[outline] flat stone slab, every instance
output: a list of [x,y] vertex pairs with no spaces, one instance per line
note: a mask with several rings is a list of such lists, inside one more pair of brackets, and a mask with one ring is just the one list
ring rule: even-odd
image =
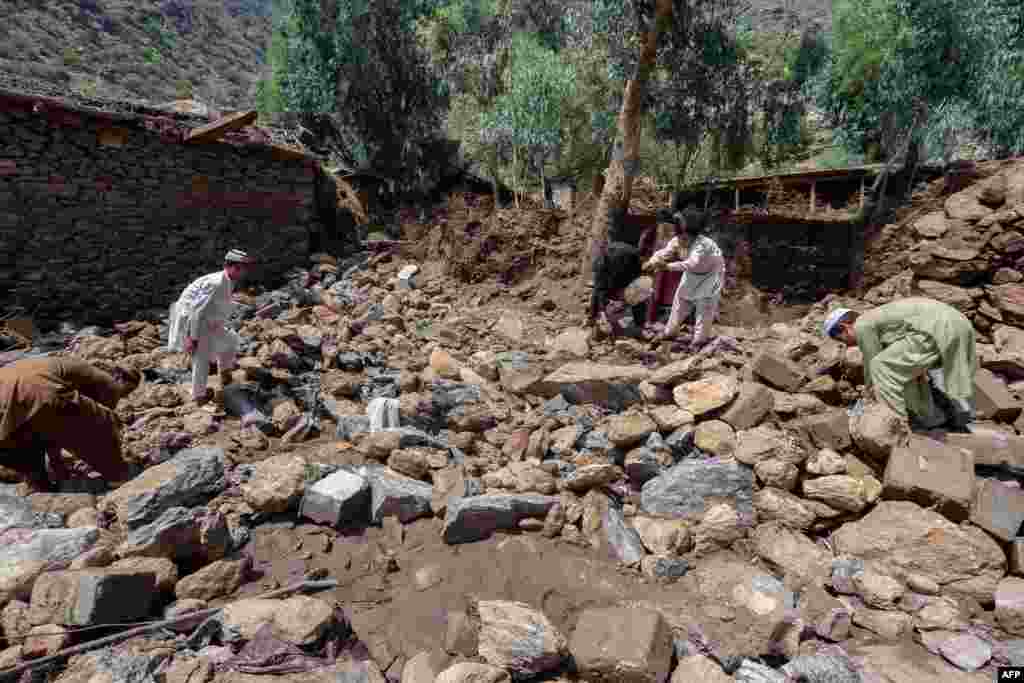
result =
[[559,501],[559,497],[528,494],[517,495],[511,494],[496,494],[461,498],[450,501],[446,513],[443,535],[445,542],[451,544],[472,542],[485,539],[496,531],[517,529],[520,521],[527,518],[544,518],[551,507]]
[[371,493],[369,484],[365,478],[351,472],[340,470],[321,480],[305,491],[300,509],[301,515],[315,522],[337,526],[347,523],[366,523],[369,519]]
[[643,485],[641,492],[641,508],[649,514],[665,517],[699,519],[710,507],[720,502],[727,502],[737,507],[740,512],[753,511],[752,503],[754,476],[752,469],[733,460],[713,458],[700,460],[683,460],[668,471],[650,480]]

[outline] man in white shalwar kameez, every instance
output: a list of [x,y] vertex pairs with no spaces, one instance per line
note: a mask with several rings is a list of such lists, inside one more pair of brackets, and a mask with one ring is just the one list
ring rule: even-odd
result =
[[[706,216],[699,214],[687,216],[677,212],[674,216],[679,227],[676,234],[663,249],[657,251],[642,269],[656,271],[664,269],[684,273],[676,290],[669,319],[664,332],[655,340],[660,342],[673,338],[678,335],[683,322],[695,308],[695,324],[691,350],[698,350],[708,341],[711,326],[718,314],[720,298],[725,276],[725,261],[719,246],[706,233]],[[685,255],[681,232],[689,236],[689,252]]]
[[232,294],[237,283],[253,261],[245,252],[233,248],[225,257],[223,270],[202,276],[187,286],[171,308],[168,350],[174,352],[186,352],[191,354],[192,372],[192,397],[199,405],[208,402],[213,396],[207,385],[211,355],[217,359],[222,388],[230,383],[240,339],[234,331],[224,327],[233,310]]

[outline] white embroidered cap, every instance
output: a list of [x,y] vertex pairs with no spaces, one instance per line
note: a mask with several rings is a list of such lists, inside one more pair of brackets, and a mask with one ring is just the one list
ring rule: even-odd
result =
[[224,261],[228,263],[252,263],[253,259],[245,252],[237,249],[232,249],[224,256]]
[[831,337],[841,319],[848,313],[852,310],[845,308],[840,308],[831,312],[826,319],[823,326],[823,332],[826,337]]

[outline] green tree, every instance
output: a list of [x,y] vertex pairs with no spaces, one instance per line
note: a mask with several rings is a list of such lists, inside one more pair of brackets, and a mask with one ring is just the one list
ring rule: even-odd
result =
[[492,110],[481,114],[481,138],[488,144],[507,143],[513,150],[516,180],[521,181],[530,170],[537,170],[543,178],[545,161],[560,151],[562,139],[562,100],[573,96],[574,68],[560,59],[554,50],[546,48],[537,36],[520,32],[513,36],[508,81],[504,93],[495,99]]

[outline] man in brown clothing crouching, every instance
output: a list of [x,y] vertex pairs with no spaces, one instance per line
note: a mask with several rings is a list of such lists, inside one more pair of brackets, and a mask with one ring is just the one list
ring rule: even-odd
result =
[[36,488],[46,491],[54,489],[46,470],[46,454],[50,456],[50,467],[56,480],[68,478],[60,457],[61,448],[67,450],[102,475],[108,484],[125,481],[133,476],[133,470],[123,458],[121,451],[121,424],[114,410],[119,400],[136,389],[142,377],[137,370],[117,367],[109,374],[83,361],[65,357],[20,360],[0,369],[0,465],[20,473]]

